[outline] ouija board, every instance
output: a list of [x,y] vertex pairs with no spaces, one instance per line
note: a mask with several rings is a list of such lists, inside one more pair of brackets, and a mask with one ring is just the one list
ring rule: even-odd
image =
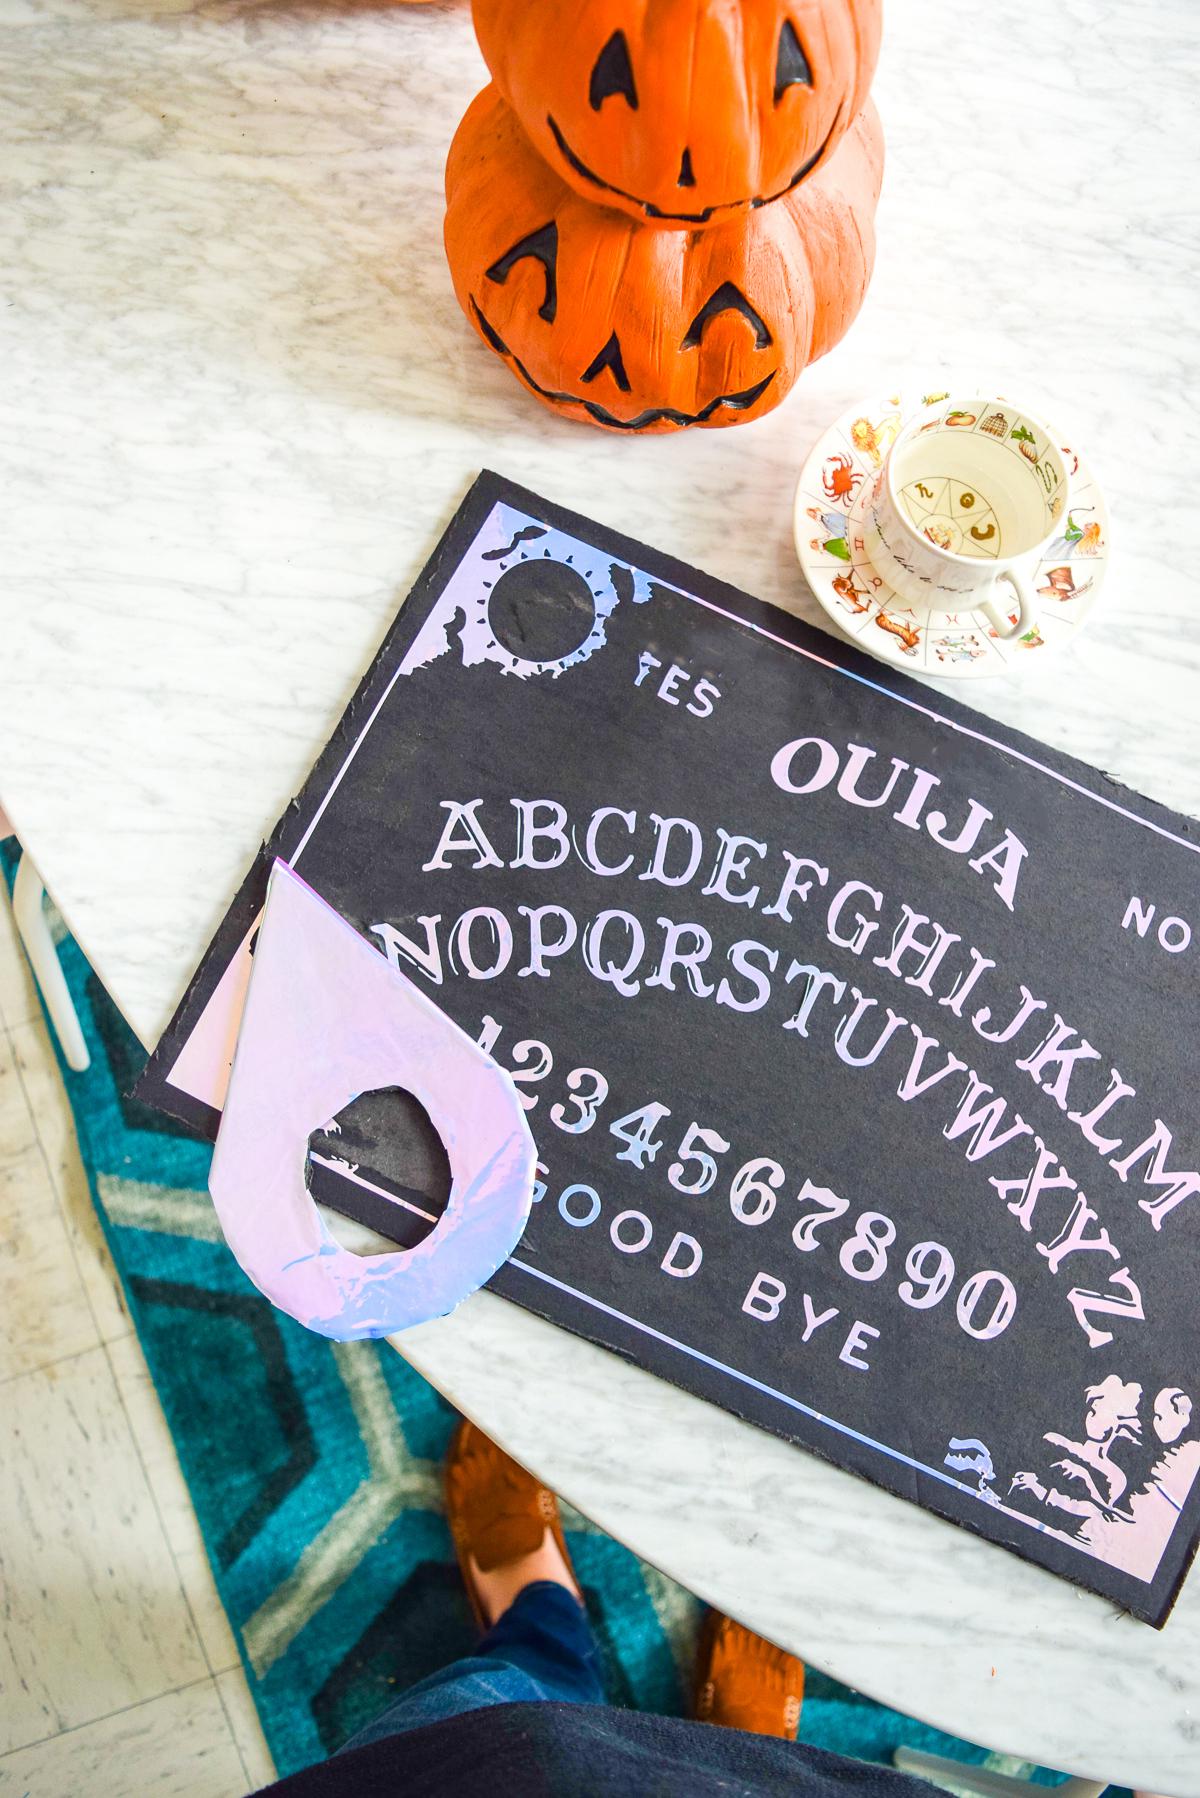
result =
[[[530,1225],[491,1285],[524,1307],[1161,1625],[1191,1561],[1200,1524],[1200,1339],[1194,1325],[1200,1238],[1196,954],[1191,924],[1200,918],[1200,828],[1067,757],[984,718],[728,586],[485,473],[466,497],[309,780],[258,857],[145,1075],[138,1094],[214,1136],[270,861],[278,855],[515,1075],[541,1159]],[[313,1197],[405,1244],[428,1230],[447,1199],[439,1144],[410,1112],[390,1130],[378,1096],[311,1151]]]

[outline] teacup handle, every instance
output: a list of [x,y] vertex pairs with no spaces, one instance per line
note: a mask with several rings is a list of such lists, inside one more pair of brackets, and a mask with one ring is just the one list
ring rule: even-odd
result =
[[1015,625],[1011,623],[1005,611],[989,598],[979,608],[989,620],[999,637],[1003,639],[1022,636],[1032,629],[1037,622],[1038,604],[1028,575],[1019,568],[1010,568],[999,571],[996,581],[1007,580],[1016,592],[1020,608],[1019,617]]

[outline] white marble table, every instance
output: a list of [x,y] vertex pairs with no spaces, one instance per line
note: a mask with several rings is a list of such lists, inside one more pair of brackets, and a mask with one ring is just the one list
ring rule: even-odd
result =
[[[485,464],[806,616],[817,616],[790,549],[790,495],[799,463],[824,421],[903,371],[963,372],[1031,396],[1086,446],[1110,499],[1118,552],[1099,617],[1070,651],[1015,681],[972,683],[970,703],[1091,761],[1137,789],[1200,816],[1198,584],[1188,561],[1197,540],[1197,15],[1189,0],[1001,0],[982,8],[892,0],[877,94],[890,146],[875,284],[851,337],[767,421],[739,430],[626,441],[550,418],[481,346],[458,313],[441,253],[441,168],[455,122],[483,78],[466,7],[206,0],[0,0],[0,120],[4,133],[0,593],[0,796],[77,937],[142,1038],[154,1042],[263,834],[306,773],[415,574],[475,472]],[[1163,1633],[1121,1618],[1107,1605],[483,1295],[397,1346],[582,1510],[668,1572],[855,1687],[971,1739],[1073,1772],[1200,1798],[1200,1577],[1192,1577]]]

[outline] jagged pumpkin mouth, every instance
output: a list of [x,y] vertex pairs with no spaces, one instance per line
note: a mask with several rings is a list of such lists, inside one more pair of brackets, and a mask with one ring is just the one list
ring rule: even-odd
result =
[[785,187],[772,194],[747,198],[707,207],[698,212],[669,212],[606,181],[589,168],[573,151],[552,115],[547,114],[547,123],[563,158],[578,175],[604,192],[611,193],[640,207],[647,218],[684,224],[707,224],[718,214],[728,214],[744,209],[756,210],[786,196],[813,174],[826,156],[838,127],[844,106],[844,101],[839,105],[830,129],[820,148],[793,176]]
[[474,319],[488,343],[496,353],[506,359],[533,392],[553,403],[582,406],[596,422],[611,428],[629,431],[645,430],[659,423],[668,422],[680,428],[705,423],[720,407],[735,411],[749,411],[769,388],[777,371],[773,369],[763,379],[744,391],[719,395],[694,414],[668,407],[647,409],[632,419],[621,418],[597,402],[581,395],[551,390],[540,384],[490,324],[472,294],[470,301]]

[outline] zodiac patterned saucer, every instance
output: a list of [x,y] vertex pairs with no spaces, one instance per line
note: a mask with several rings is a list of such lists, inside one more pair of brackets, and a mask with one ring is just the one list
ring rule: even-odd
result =
[[[1110,527],[1104,499],[1088,464],[1070,445],[1061,445],[1070,479],[1070,498],[1062,533],[1046,546],[1033,580],[1042,606],[1036,626],[1020,638],[1001,639],[981,611],[919,613],[880,578],[865,553],[862,520],[872,480],[899,432],[915,414],[946,399],[946,392],[935,387],[922,391],[893,390],[852,407],[820,437],[802,468],[794,503],[794,535],[799,562],[819,603],[845,634],[870,654],[906,671],[953,679],[998,676],[1036,660],[1067,643],[1085,623],[1097,601],[1110,556]],[[1014,594],[1010,618],[1018,617]]]

